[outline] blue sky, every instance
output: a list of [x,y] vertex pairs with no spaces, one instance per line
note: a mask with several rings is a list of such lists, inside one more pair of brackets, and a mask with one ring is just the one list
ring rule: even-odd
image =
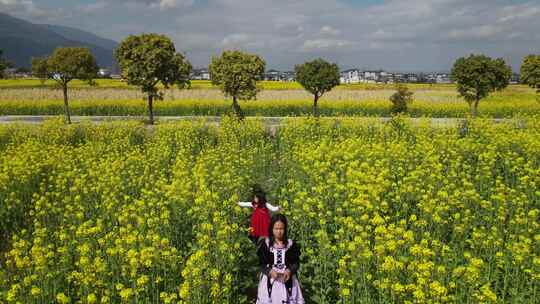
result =
[[523,56],[532,53],[540,53],[540,0],[366,0],[362,1],[346,0],[82,0],[0,0],[0,10],[33,22],[65,25],[80,28],[119,41],[128,35],[144,32],[155,32],[165,34],[172,38],[178,50],[184,52],[196,68],[206,66],[211,57],[226,49],[239,49],[259,54],[266,60],[268,68],[291,69],[298,63],[318,57],[322,57],[339,64],[341,68],[380,68],[392,71],[444,71],[449,69],[456,58],[473,53],[483,53],[493,57],[503,57],[517,70]]

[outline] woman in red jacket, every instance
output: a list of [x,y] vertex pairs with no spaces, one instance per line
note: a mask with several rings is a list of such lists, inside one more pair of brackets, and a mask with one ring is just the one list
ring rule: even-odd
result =
[[270,211],[276,212],[280,210],[279,206],[274,206],[270,204],[266,201],[266,197],[265,193],[260,189],[254,190],[253,200],[250,202],[238,202],[238,205],[242,207],[253,207],[253,212],[251,216],[249,237],[251,241],[256,245],[259,239],[259,238],[263,238],[268,237],[268,230],[270,223],[270,217],[271,219]]

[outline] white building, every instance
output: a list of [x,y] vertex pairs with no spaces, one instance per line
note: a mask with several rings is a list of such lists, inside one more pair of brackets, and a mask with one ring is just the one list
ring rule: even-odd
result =
[[341,71],[340,82],[346,84],[350,84],[359,83],[363,81],[362,72],[357,69],[348,69],[350,70]]
[[452,82],[449,75],[447,74],[437,74],[436,77],[435,82],[441,84],[447,84],[452,83]]
[[208,70],[209,69],[194,69],[191,74],[190,78],[194,80],[210,80],[210,74]]
[[379,81],[381,71],[364,71],[363,74],[364,82],[369,83],[375,83]]
[[108,69],[100,68],[97,74],[98,77],[101,78],[107,78],[111,76],[111,73]]
[[210,80],[210,74],[208,70],[205,70],[201,72],[201,76],[202,80]]

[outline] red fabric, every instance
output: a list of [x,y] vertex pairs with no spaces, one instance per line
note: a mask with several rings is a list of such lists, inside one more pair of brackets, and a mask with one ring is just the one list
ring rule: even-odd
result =
[[251,228],[250,235],[257,237],[268,237],[268,231],[270,223],[270,212],[266,206],[261,207],[254,204],[252,205],[255,207],[251,217]]

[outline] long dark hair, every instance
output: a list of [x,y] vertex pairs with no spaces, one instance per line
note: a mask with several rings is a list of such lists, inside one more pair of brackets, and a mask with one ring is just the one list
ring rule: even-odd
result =
[[274,241],[273,229],[274,225],[278,222],[282,222],[284,225],[284,232],[283,239],[285,243],[288,242],[288,232],[287,234],[288,229],[288,225],[287,218],[282,214],[274,214],[271,218],[270,224],[268,229],[269,229],[268,233],[269,237],[270,248],[273,245]]
[[[266,199],[266,195],[262,188],[257,184],[255,184],[252,186],[253,190],[253,197],[257,197],[258,201],[256,204],[258,207],[262,207],[265,208],[266,206],[267,201]],[[255,203],[254,199],[252,199],[252,203]]]

